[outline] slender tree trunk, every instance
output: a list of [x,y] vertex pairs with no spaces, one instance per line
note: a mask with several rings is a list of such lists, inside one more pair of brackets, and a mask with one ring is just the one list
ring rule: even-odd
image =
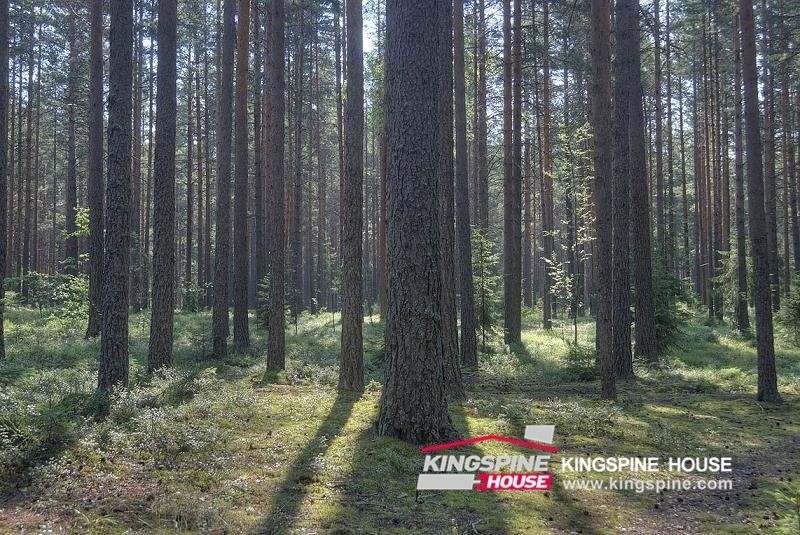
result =
[[[661,38],[660,17],[660,0],[654,0],[653,4],[654,14],[654,79],[655,121],[655,182],[656,214],[656,237],[658,246],[663,252],[666,242],[666,231],[664,201],[663,162],[663,129],[662,118],[663,114],[662,89]],[[637,207],[632,207],[635,212]]]
[[[150,372],[172,365],[175,254],[175,154],[176,132],[176,84],[177,0],[159,0],[158,29],[158,52],[154,175],[153,282],[152,298],[151,331],[149,345],[148,368]],[[190,275],[191,252],[187,245],[187,282]],[[191,103],[191,82],[186,99]],[[190,216],[187,220],[187,227],[191,228],[192,220]],[[192,238],[187,230],[187,242]],[[187,138],[191,147],[191,134]],[[191,126],[191,113],[188,120]]]
[[[204,212],[203,171],[203,135],[201,115],[200,92],[200,88],[201,80],[200,75],[199,60],[200,54],[196,52],[194,60],[194,76],[197,81],[197,85],[194,96],[195,98],[195,115],[197,154],[196,158],[197,162],[197,217],[196,221],[197,231],[197,289],[202,288],[205,283],[207,275],[203,270],[204,245],[205,237],[204,239],[203,218]],[[198,291],[192,294],[195,301],[194,306],[199,308],[202,304],[202,299]]]
[[139,24],[134,23],[134,61],[133,84],[133,117],[132,150],[132,183],[131,216],[131,246],[130,295],[132,308],[136,311],[141,310],[146,307],[147,284],[143,275],[144,268],[142,223],[142,175],[141,171],[142,145],[142,75],[143,59],[142,50],[143,46],[140,25],[142,20],[141,5],[135,3],[134,10],[139,10],[138,14]]
[[339,381],[339,389],[361,392],[364,388],[362,327],[363,319],[362,303],[363,297],[362,233],[363,227],[362,200],[364,171],[363,164],[364,115],[363,100],[364,73],[362,43],[362,5],[360,0],[346,0],[347,61],[346,65],[347,87],[344,121],[344,172],[341,183],[340,222],[340,231],[342,259],[342,312],[341,355]]
[[442,109],[438,80],[442,75],[442,61],[432,51],[440,50],[441,28],[435,14],[439,8],[437,1],[425,0],[409,3],[404,0],[388,0],[387,5],[387,67],[388,209],[389,217],[388,240],[388,305],[386,344],[386,375],[376,429],[379,435],[391,436],[416,444],[438,443],[453,437],[454,428],[447,410],[439,301],[441,294],[441,269],[439,263],[438,181],[436,173],[439,159],[437,138],[439,133],[438,115]]
[[442,277],[440,301],[442,357],[444,364],[444,377],[446,389],[449,395],[455,398],[464,398],[464,393],[459,359],[456,302],[456,290],[454,252],[454,167],[453,154],[454,150],[453,131],[453,42],[452,38],[453,22],[452,3],[441,2],[436,13],[439,25],[439,49],[436,55],[441,62],[438,92],[438,99],[441,107],[438,116],[438,132],[437,136],[438,152],[437,171],[439,208],[438,212],[439,226],[439,263]]
[[616,396],[614,373],[613,335],[612,328],[612,282],[613,254],[612,248],[613,234],[612,219],[613,211],[612,194],[613,190],[611,120],[611,73],[610,0],[599,0],[591,3],[591,60],[592,64],[591,115],[594,134],[594,149],[595,181],[594,185],[596,210],[597,257],[594,261],[597,287],[596,322],[596,348],[601,369],[601,390],[603,397],[613,400]]
[[632,243],[635,296],[635,349],[636,355],[650,361],[657,361],[654,296],[650,240],[650,210],[648,199],[645,160],[645,144],[642,91],[639,22],[636,2],[631,7],[634,11],[634,18],[628,20],[631,25],[632,37],[630,50],[632,57],[626,81],[632,86],[629,91],[630,113],[629,122],[630,156],[630,213],[631,229],[636,233]]
[[478,47],[476,53],[478,57],[477,76],[478,80],[477,97],[478,120],[477,125],[477,172],[478,225],[482,232],[487,233],[489,224],[488,207],[488,197],[489,193],[488,182],[488,158],[487,137],[488,133],[487,118],[487,86],[486,71],[487,53],[486,34],[487,30],[485,16],[485,0],[478,0]]
[[504,218],[504,289],[505,319],[505,343],[520,343],[521,339],[521,167],[522,162],[521,137],[521,11],[520,0],[514,0],[514,15],[513,38],[511,34],[510,7],[510,0],[506,0],[504,4],[504,33]]
[[194,165],[193,156],[193,113],[192,109],[193,99],[193,72],[191,67],[192,61],[192,51],[190,47],[189,53],[186,88],[187,118],[186,143],[186,176],[187,180],[186,197],[186,233],[184,275],[184,294],[183,305],[185,309],[189,310],[193,309],[192,296],[192,268],[193,246],[193,212],[194,198],[193,169]]
[[772,79],[773,69],[770,57],[772,53],[770,11],[766,0],[761,0],[762,63],[763,75],[761,86],[763,98],[764,120],[764,140],[763,147],[765,207],[767,231],[767,241],[769,264],[769,271],[771,290],[771,305],[776,312],[780,309],[780,273],[778,251],[777,228],[777,203],[775,145],[775,117]]
[[128,335],[129,278],[131,229],[131,169],[133,38],[133,0],[121,0],[110,3],[110,58],[108,112],[108,160],[107,165],[104,273],[103,283],[101,333],[101,349],[98,386],[101,391],[108,392],[118,386],[127,387],[129,370]]
[[87,178],[89,209],[89,315],[86,337],[91,338],[100,335],[101,294],[103,275],[103,163],[103,59],[102,55],[103,43],[103,0],[92,0],[90,13],[91,21],[90,37],[89,94],[89,128],[88,173]]
[[542,137],[541,141],[543,154],[542,161],[543,161],[542,216],[544,277],[543,278],[543,326],[546,330],[551,328],[551,318],[553,307],[553,302],[551,290],[553,282],[552,275],[548,263],[554,261],[554,240],[553,233],[555,229],[554,225],[553,194],[553,172],[552,151],[550,135],[550,78],[549,55],[549,0],[543,0],[544,7],[543,24],[543,88],[542,95],[543,117]]
[[8,186],[7,182],[8,172],[7,146],[8,132],[7,122],[8,112],[9,39],[9,0],[0,0],[0,360],[6,360],[4,329],[4,280],[6,272],[7,256],[8,206]]
[[216,357],[224,357],[227,352],[227,340],[229,332],[228,294],[230,255],[231,215],[230,203],[231,199],[230,191],[231,157],[231,119],[233,83],[233,68],[235,37],[234,0],[223,0],[221,55],[219,59],[221,66],[221,72],[219,80],[217,110],[217,148],[216,152],[217,166],[217,194],[214,274],[214,297],[212,321],[213,353]]
[[[65,272],[69,274],[77,274],[78,262],[78,244],[76,218],[77,212],[77,192],[76,131],[76,117],[78,74],[78,53],[76,16],[73,12],[68,17],[69,65],[67,84],[67,127],[68,131],[67,150],[67,170],[65,194]],[[13,203],[9,209],[13,215]],[[19,250],[15,246],[14,251]]]
[[[267,250],[266,246],[265,201],[264,197],[266,172],[264,160],[264,143],[267,124],[263,122],[262,99],[263,75],[261,68],[262,47],[260,45],[263,38],[260,29],[260,1],[252,1],[254,51],[253,49],[255,63],[254,67],[253,96],[254,145],[256,149],[254,153],[254,237],[255,285],[257,294],[259,286],[266,274],[266,258]],[[269,103],[264,103],[264,108],[268,107]],[[264,63],[268,62],[265,55]]]
[[454,31],[454,70],[455,132],[455,183],[457,256],[458,260],[458,286],[460,298],[461,332],[460,358],[463,365],[471,367],[477,366],[477,346],[475,324],[474,288],[473,283],[468,170],[465,80],[464,36],[464,17],[463,0],[455,0],[453,13]]
[[235,125],[235,174],[234,260],[234,280],[233,343],[238,352],[245,352],[250,346],[248,318],[249,231],[247,212],[249,195],[248,142],[248,111],[247,94],[249,62],[249,30],[250,0],[238,0],[238,22],[236,80]]
[[24,233],[21,253],[21,273],[22,277],[21,286],[22,290],[21,297],[27,303],[30,295],[28,282],[27,278],[30,270],[31,244],[32,189],[33,175],[33,112],[35,88],[33,80],[35,63],[33,46],[35,35],[35,25],[31,22],[29,36],[28,55],[26,119],[25,156],[24,225],[22,229]]
[[735,219],[737,238],[736,246],[737,262],[737,295],[735,307],[737,327],[743,333],[749,330],[750,326],[748,307],[748,301],[746,247],[745,214],[743,145],[742,140],[741,55],[739,24],[739,18],[737,13],[733,39],[733,43],[735,59],[734,91],[734,160],[736,191],[736,210]]
[[756,60],[754,19],[752,0],[740,0],[739,4],[742,41],[742,71],[743,75],[746,135],[749,228],[753,273],[756,323],[758,385],[757,399],[761,401],[778,401],[780,398],[778,390],[775,363],[770,285],[769,257],[767,220],[764,208],[764,190],[758,97],[758,82]]
[[284,97],[284,19],[285,15],[284,0],[272,0],[270,4],[271,16],[271,26],[269,62],[270,148],[270,185],[268,198],[273,200],[271,229],[269,241],[270,253],[270,308],[267,363],[268,369],[272,371],[281,370],[285,368],[285,319],[284,304],[285,300],[284,283],[285,279],[284,262],[284,122],[285,118]]
[[617,377],[627,379],[633,376],[631,349],[630,312],[629,203],[631,183],[630,176],[630,151],[629,132],[631,85],[627,79],[634,64],[632,47],[637,40],[632,34],[638,26],[638,6],[630,0],[615,0],[615,40],[616,52],[613,63],[614,85],[613,89],[612,148],[612,239],[613,261],[612,284],[612,353],[614,361],[614,370]]
[[685,262],[683,269],[682,277],[690,277],[692,272],[690,265],[690,260],[692,255],[689,247],[689,213],[687,189],[686,156],[686,152],[683,120],[683,82],[679,75],[678,80],[679,129],[679,136],[681,167],[681,190],[682,212],[683,246],[683,255]]

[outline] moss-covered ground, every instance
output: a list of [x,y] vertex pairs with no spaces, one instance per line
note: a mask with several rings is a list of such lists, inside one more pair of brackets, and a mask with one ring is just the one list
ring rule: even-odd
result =
[[[601,401],[593,363],[593,324],[586,320],[578,325],[579,348],[565,342],[573,336],[567,325],[543,332],[535,315],[526,316],[522,345],[506,349],[494,333],[480,354],[480,369],[465,373],[468,400],[449,406],[452,417],[462,437],[495,434],[521,437],[526,423],[554,423],[560,455],[733,456],[731,491],[676,491],[566,490],[559,472],[550,492],[414,491],[423,458],[418,448],[372,434],[383,373],[383,330],[377,317],[365,318],[366,393],[356,398],[337,393],[338,315],[302,316],[287,332],[287,370],[264,383],[264,334],[253,322],[253,352],[220,360],[209,358],[210,313],[179,313],[176,317],[176,366],[162,377],[148,378],[144,375],[149,318],[146,312],[131,317],[132,388],[114,398],[104,416],[99,418],[94,395],[99,342],[84,340],[82,319],[54,318],[33,309],[10,307],[6,313],[7,361],[0,363],[0,532],[159,533],[545,533],[799,533],[795,499],[800,488],[800,350],[778,326],[776,351],[782,404],[755,402],[756,369],[755,344],[723,323],[709,324],[703,315],[688,312],[681,333],[658,369],[636,364],[637,379],[620,385],[618,402]],[[463,453],[523,453],[517,446],[487,441],[462,448]],[[665,473],[637,477],[663,478]]]

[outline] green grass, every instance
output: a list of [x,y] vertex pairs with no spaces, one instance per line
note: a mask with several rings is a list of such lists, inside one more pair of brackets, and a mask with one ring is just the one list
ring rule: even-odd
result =
[[[556,482],[551,492],[417,492],[413,489],[423,461],[419,450],[402,442],[374,436],[372,429],[382,382],[383,330],[377,318],[365,318],[366,393],[355,399],[336,392],[339,327],[330,314],[303,317],[287,330],[287,370],[264,384],[264,332],[252,326],[253,352],[217,360],[209,357],[210,313],[176,314],[175,370],[151,380],[144,375],[149,315],[136,313],[131,317],[132,388],[114,398],[104,419],[94,416],[98,341],[83,341],[84,321],[52,318],[35,310],[13,307],[6,313],[7,360],[0,364],[0,532],[63,530],[83,533],[150,532],[381,533],[615,533],[624,527],[628,532],[757,533],[798,533],[790,503],[778,494],[796,492],[800,483],[800,352],[778,326],[776,347],[782,404],[755,403],[755,345],[724,324],[708,325],[704,315],[691,313],[677,341],[656,370],[636,363],[637,380],[620,385],[616,404],[600,400],[593,362],[593,323],[579,322],[579,347],[572,346],[570,325],[543,332],[535,315],[526,315],[522,345],[508,349],[495,332],[480,355],[480,368],[465,375],[469,399],[449,407],[456,426],[464,437],[491,433],[520,436],[525,423],[555,423],[557,446],[566,455],[733,456],[734,490],[711,493],[688,492],[568,491]],[[465,452],[506,454],[516,448],[486,442],[467,447]]]

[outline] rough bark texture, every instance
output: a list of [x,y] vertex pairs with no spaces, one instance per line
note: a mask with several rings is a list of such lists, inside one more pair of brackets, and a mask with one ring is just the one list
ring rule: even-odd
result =
[[233,78],[233,60],[235,40],[234,0],[223,0],[221,57],[219,58],[221,66],[220,84],[218,88],[217,123],[217,187],[215,251],[214,264],[214,287],[212,324],[213,354],[217,357],[223,357],[227,352],[227,339],[229,332],[228,293],[230,258],[231,212],[230,206],[231,144],[231,121]]
[[340,232],[342,259],[342,320],[339,386],[342,390],[363,391],[363,350],[362,327],[363,320],[362,301],[363,286],[362,281],[362,229],[363,225],[362,200],[364,171],[363,166],[364,115],[363,102],[364,71],[361,33],[362,29],[362,0],[346,0],[346,36],[347,50],[346,59],[347,94],[344,111],[344,173],[341,184]]
[[[148,368],[151,372],[163,367],[171,365],[173,345],[173,319],[175,295],[175,160],[176,116],[176,80],[177,0],[159,0],[158,29],[158,52],[155,144],[153,182],[154,191],[153,232],[153,271],[152,304],[148,364]],[[191,227],[191,219],[186,223]]]
[[130,247],[131,168],[133,35],[133,0],[121,0],[110,3],[110,57],[108,111],[108,160],[107,167],[104,271],[102,305],[101,336],[101,349],[98,386],[101,391],[107,392],[118,386],[127,386],[129,369],[128,336],[128,323]]
[[458,286],[460,298],[461,332],[460,358],[463,365],[472,367],[477,366],[477,349],[472,261],[468,171],[467,166],[467,134],[465,84],[464,31],[464,19],[463,0],[455,0],[453,13],[454,29],[454,70],[455,132],[455,203],[457,252],[458,264]]
[[738,329],[742,332],[748,331],[750,327],[748,305],[746,247],[745,212],[742,128],[741,66],[741,50],[739,36],[738,15],[733,40],[735,59],[734,88],[734,164],[736,195],[735,208],[737,271],[737,296],[735,306],[736,321]]
[[613,88],[612,155],[612,226],[613,230],[612,245],[613,252],[612,297],[612,350],[615,376],[626,379],[633,376],[631,347],[630,318],[630,280],[629,237],[629,199],[630,187],[629,144],[630,86],[627,77],[631,68],[632,61],[633,31],[639,24],[634,25],[639,12],[630,0],[618,0],[615,5],[615,42],[616,52],[613,64],[614,84]]
[[387,5],[387,70],[388,208],[388,308],[386,332],[386,378],[380,402],[380,411],[376,426],[378,434],[395,437],[416,444],[429,444],[443,441],[454,436],[454,428],[447,410],[441,340],[441,322],[439,302],[441,294],[441,275],[439,261],[438,184],[436,173],[438,160],[437,130],[440,107],[437,97],[441,63],[434,50],[438,50],[440,35],[437,18],[430,15],[439,9],[435,0],[416,1],[388,0]]
[[769,253],[767,242],[767,220],[764,208],[764,191],[758,98],[758,82],[756,62],[755,35],[752,0],[740,0],[739,5],[742,42],[742,70],[744,86],[744,92],[747,169],[749,230],[753,271],[757,348],[757,359],[758,379],[757,400],[774,401],[779,400],[775,362],[770,288]]
[[460,364],[458,356],[458,343],[454,254],[454,196],[453,183],[454,179],[453,142],[453,95],[452,4],[448,2],[439,2],[437,14],[438,20],[439,48],[437,56],[441,63],[438,89],[440,106],[437,139],[439,153],[437,167],[439,208],[440,241],[440,264],[442,280],[440,301],[441,313],[441,337],[446,387],[449,395],[456,398],[464,397]]
[[86,338],[96,337],[100,334],[101,296],[103,273],[103,213],[104,209],[103,196],[103,91],[103,0],[92,0],[90,10],[89,76],[88,159],[87,190],[88,188],[89,218],[89,312]]
[[7,182],[8,172],[7,150],[8,128],[7,122],[8,112],[8,96],[9,92],[8,83],[8,57],[9,47],[8,43],[9,25],[9,0],[0,0],[0,360],[4,360],[6,355],[5,349],[4,326],[4,282],[7,266],[8,200],[8,186]]
[[629,93],[630,105],[629,128],[630,192],[631,196],[630,217],[632,236],[633,275],[635,291],[635,352],[637,356],[652,361],[657,359],[654,298],[651,251],[650,211],[647,180],[646,159],[646,146],[644,126],[641,71],[640,37],[638,11],[638,2],[633,2],[631,6],[633,17],[626,21],[627,28],[631,33],[630,47],[626,50],[632,55],[626,80],[630,85]]
[[597,256],[594,260],[597,287],[596,318],[596,348],[600,366],[602,396],[608,399],[614,399],[616,395],[615,388],[612,347],[612,199],[611,92],[610,0],[596,0],[591,3],[591,51],[592,72],[591,95],[591,114],[594,133],[594,155],[595,174],[594,189],[596,212],[596,246]]
[[270,254],[269,258],[270,276],[270,308],[267,362],[268,369],[272,371],[285,369],[285,317],[284,304],[285,300],[284,233],[284,134],[285,105],[284,100],[284,49],[285,17],[284,0],[272,0],[270,4],[271,18],[270,25],[271,29],[269,57],[270,155],[269,199],[273,200],[269,240]]
[[249,19],[250,9],[249,0],[238,0],[238,21],[235,118],[235,179],[234,234],[234,271],[233,286],[234,300],[233,323],[233,342],[237,351],[244,352],[250,347],[250,338],[248,322],[248,294],[249,252],[249,227],[247,212],[249,193],[248,144],[248,110],[247,95],[249,52]]

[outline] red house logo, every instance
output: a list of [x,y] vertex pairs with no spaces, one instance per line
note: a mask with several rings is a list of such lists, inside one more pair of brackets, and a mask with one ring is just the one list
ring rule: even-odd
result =
[[[528,425],[525,430],[525,440],[497,435],[488,435],[452,442],[424,447],[421,452],[426,454],[422,472],[418,476],[417,490],[548,490],[552,482],[552,474],[546,472],[551,453],[558,453],[558,448],[552,446],[554,425]],[[538,450],[534,455],[475,455],[433,454],[437,451],[456,448],[485,441],[499,441]]]

